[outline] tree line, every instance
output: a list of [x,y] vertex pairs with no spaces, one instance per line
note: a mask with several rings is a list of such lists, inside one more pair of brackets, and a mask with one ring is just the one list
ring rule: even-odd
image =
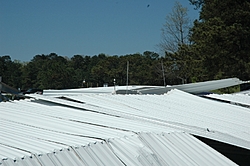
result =
[[142,53],[138,53],[119,56],[110,56],[103,54],[93,56],[75,55],[71,58],[61,56],[54,53],[47,55],[36,55],[30,62],[22,63],[16,60],[13,61],[9,55],[0,56],[0,75],[5,83],[16,88],[26,89],[30,88],[53,89],[59,89],[83,87],[94,87],[103,86],[103,84],[113,85],[114,78],[117,85],[126,85],[127,79],[127,64],[129,61],[129,85],[154,85],[177,84],[227,78],[232,77],[237,77],[243,80],[250,80],[250,2],[247,0],[223,0],[219,1],[215,0],[188,0],[200,13],[199,18],[192,23],[187,16],[187,9],[176,2],[172,12],[167,15],[165,24],[162,29],[162,40],[158,46],[165,53],[162,57],[157,53],[149,51]]
[[[0,73],[3,82],[13,87],[23,89],[33,88],[50,89],[60,89],[86,87],[99,87],[105,84],[113,87],[115,78],[115,85],[126,85],[127,81],[127,74],[129,75],[128,83],[131,85],[164,85],[163,74],[164,72],[166,76],[165,82],[169,84],[176,84],[181,83],[180,79],[176,78],[166,70],[163,70],[162,65],[165,61],[165,58],[161,57],[155,52],[146,51],[142,54],[138,53],[121,56],[110,56],[103,54],[93,56],[75,55],[71,58],[59,56],[55,52],[48,55],[37,55],[29,62],[21,62],[16,60],[12,61],[10,56],[0,56]],[[127,72],[127,67],[129,67],[129,71]]]
[[199,19],[195,20],[191,26],[187,14],[187,8],[183,7],[177,1],[172,12],[166,18],[166,22],[162,30],[162,39],[160,46],[165,53],[165,57],[171,62],[173,68],[177,68],[178,71],[182,73],[182,78],[185,80],[198,81],[220,79],[232,77],[237,77],[243,80],[250,80],[250,0],[189,0],[190,3],[194,5],[195,9],[200,11],[199,14]]

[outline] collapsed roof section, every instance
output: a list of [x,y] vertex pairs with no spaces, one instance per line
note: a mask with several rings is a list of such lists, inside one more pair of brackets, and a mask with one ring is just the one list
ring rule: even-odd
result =
[[[88,88],[73,89],[57,90],[44,90],[44,95],[51,96],[59,96],[63,94],[66,95],[77,95],[83,93],[106,93],[127,94],[163,94],[167,92],[172,89],[178,89],[189,93],[196,94],[209,91],[227,87],[238,85],[248,82],[249,81],[242,81],[237,78],[229,78],[227,79],[217,80],[202,82],[194,83],[179,85],[175,85],[163,87],[155,86],[122,86],[110,87]],[[2,82],[0,82],[0,93],[1,91],[17,95],[21,93],[16,89]]]
[[[153,163],[156,165],[177,165],[181,163],[195,163],[199,165],[205,165],[201,159],[201,155],[211,160],[208,165],[234,165],[234,163],[225,159],[225,157],[215,152],[209,147],[203,146],[201,142],[196,140],[192,135],[206,138],[250,150],[250,113],[249,108],[236,106],[199,97],[182,91],[177,89],[173,89],[162,95],[137,95],[133,94],[127,95],[111,95],[109,86],[105,93],[90,93],[92,88],[88,89],[89,93],[82,93],[82,89],[76,90],[64,90],[60,93],[55,94],[58,98],[43,95],[31,94],[27,95],[30,99],[0,103],[0,164],[7,165],[36,165],[37,163],[41,165],[60,165],[62,162],[68,165],[82,165],[82,163],[96,165],[109,165],[111,161],[115,165],[123,164],[124,165],[151,165],[148,163]],[[135,87],[141,91],[148,87]],[[172,134],[156,134],[155,133],[170,133]],[[163,158],[167,153],[169,158]],[[74,93],[64,93],[66,92],[74,91]],[[177,156],[182,156],[180,161]]]
[[0,81],[0,93],[3,92],[14,94],[19,94],[20,92],[16,89]]
[[245,92],[243,93],[226,94],[213,94],[205,95],[205,97],[212,99],[213,99],[217,100],[222,101],[233,104],[238,105],[245,107],[250,108],[250,95],[249,95],[250,93]]
[[177,89],[190,93],[194,94],[198,94],[203,92],[207,92],[218,89],[229,87],[242,84],[246,82],[240,80],[237,78],[230,78],[228,79],[216,80],[203,82],[193,83],[180,85],[176,85],[164,87],[151,88],[147,89],[139,90],[137,91],[141,94],[163,94],[167,92],[172,89]]
[[159,86],[120,86],[110,87],[88,88],[72,89],[60,90],[44,90],[44,95],[49,96],[71,95],[76,95],[84,93],[103,93],[130,94],[163,94],[173,89],[177,89],[190,93],[194,94],[198,94],[204,92],[206,92],[222,88],[229,87],[246,83],[246,81],[242,81],[237,78],[229,78],[227,79],[217,80],[202,82],[186,84],[179,85],[175,85],[163,87]]
[[[1,117],[0,120],[1,144],[10,147],[17,149],[25,149],[25,151],[36,153],[42,152],[46,152],[51,149],[68,146],[75,144],[79,145],[109,138],[117,138],[126,135],[131,135],[137,132],[145,131],[160,132],[165,131],[169,132],[182,131],[195,135],[215,140],[248,149],[250,149],[250,136],[249,132],[250,124],[250,112],[248,108],[231,106],[232,105],[206,99],[186,93],[176,89],[171,91],[164,95],[122,95],[100,94],[84,94],[76,96],[67,96],[72,101],[40,95],[28,95],[36,99],[23,100],[3,103],[1,103],[0,108]],[[40,148],[36,145],[42,145]]]
[[107,115],[128,119],[133,119],[142,122],[150,123],[171,128],[180,131],[184,131],[196,135],[227,143],[248,149],[250,149],[250,137],[249,133],[250,123],[250,113],[248,108],[240,107],[232,107],[231,105],[210,100],[193,95],[176,89],[174,89],[163,95],[121,95],[99,94],[85,94],[74,96],[67,96],[67,98],[77,101],[78,103],[67,100],[56,99],[52,97],[37,95],[28,95],[42,101],[49,102],[53,104],[57,104],[68,107],[87,110]]
[[65,148],[54,150],[53,152],[40,154],[32,154],[29,156],[20,157],[13,159],[9,158],[5,158],[1,161],[3,165],[13,166],[20,165],[32,166],[63,165],[88,165],[92,166],[107,165],[114,165],[118,166],[129,165],[143,166],[160,165],[226,165],[236,165],[236,164],[210,147],[208,146],[191,135],[186,133],[162,133],[158,134],[152,133],[143,133],[137,133],[131,136],[126,136],[121,138],[109,139],[103,141],[99,141],[82,146],[72,146]]

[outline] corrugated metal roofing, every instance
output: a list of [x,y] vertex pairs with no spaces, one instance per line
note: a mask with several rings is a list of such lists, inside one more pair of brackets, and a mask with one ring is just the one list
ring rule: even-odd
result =
[[245,83],[245,82],[240,80],[237,78],[230,78],[226,79],[217,80],[202,82],[192,83],[180,85],[174,85],[170,87],[163,87],[153,88],[141,90],[139,92],[143,94],[162,94],[167,92],[172,89],[178,89],[187,92],[195,94],[199,93],[206,92],[213,90],[219,89],[232,86],[239,85]]
[[[249,109],[224,103],[221,103],[199,97],[177,90],[173,90],[164,95],[103,95],[97,95],[91,94],[79,96],[68,96],[69,98],[83,102],[86,104],[79,106],[79,107],[106,114],[122,117],[128,119],[134,119],[141,122],[147,122],[160,125],[161,126],[169,127],[174,129],[188,132],[193,134],[231,144],[245,148],[250,149],[250,114]],[[46,97],[38,96],[40,99],[47,100]],[[73,106],[78,107],[78,103]]]
[[[173,90],[164,95],[122,95],[100,94],[84,94],[76,96],[67,96],[65,97],[81,102],[76,102],[40,95],[30,95],[33,99],[0,103],[0,158],[14,158],[17,156],[24,156],[36,154],[39,155],[54,151],[54,149],[64,149],[70,146],[78,146],[88,144],[89,142],[102,141],[108,138],[118,138],[132,135],[141,131],[160,132],[166,132],[183,131],[193,134],[227,143],[245,148],[250,150],[250,113],[249,109],[224,103],[221,103],[196,96],[177,90]],[[54,161],[60,162],[59,159]]]
[[[250,90],[246,90],[242,91],[236,93],[238,94],[241,94],[250,95]],[[249,82],[250,82],[250,81],[249,80]]]
[[207,95],[205,96],[213,99],[218,99],[224,101],[231,102],[233,104],[238,104],[243,105],[249,107],[250,107],[250,96],[246,94],[237,93],[235,94],[213,94]]
[[178,89],[187,92],[195,94],[203,92],[207,92],[209,91],[241,84],[245,83],[247,81],[242,81],[237,78],[230,78],[226,79],[216,80],[211,81],[192,83],[179,85],[165,86],[167,87],[159,86],[135,86],[137,85],[131,86],[124,86],[108,87],[88,88],[71,89],[61,90],[44,90],[44,95],[49,96],[71,95],[77,95],[83,93],[94,93],[98,94],[103,93],[115,93],[116,90],[118,94],[127,94],[126,92],[134,94],[136,93],[139,94],[163,94],[173,89]]
[[[96,112],[95,110],[91,110],[92,106],[86,109],[75,109],[51,104],[45,105],[32,100],[30,101],[24,100],[26,101],[18,101],[2,103],[0,105],[0,144],[5,147],[0,147],[0,157],[12,157],[23,155],[23,152],[28,153],[43,153],[54,149],[67,147],[71,145],[80,145],[99,140],[103,140],[107,138],[120,137],[133,134],[134,132],[145,131],[174,131],[174,129],[151,122],[130,118],[126,118],[110,114],[106,114],[101,112]],[[62,102],[68,102],[60,99],[56,99]],[[6,154],[13,154],[10,156],[6,156]],[[69,102],[73,105],[77,103]],[[55,98],[51,98],[52,101]]]
[[213,149],[187,133],[163,133],[159,134],[149,133],[138,133],[133,135],[115,139],[107,139],[100,142],[100,141],[83,146],[72,146],[58,150],[54,150],[53,152],[41,154],[35,154],[13,159],[5,159],[0,162],[0,164],[11,166],[21,165],[32,166],[45,166],[52,165],[50,166],[73,165],[87,165],[91,166],[108,165],[117,165],[115,166],[124,165],[149,166],[154,165],[205,165],[237,165]]
[[155,88],[158,86],[144,86],[133,85],[129,86],[115,86],[115,88],[113,87],[98,87],[90,88],[92,87],[87,88],[71,89],[59,90],[55,90],[51,89],[45,90],[43,92],[44,95],[49,96],[59,96],[63,94],[64,95],[78,95],[84,93],[92,93],[99,94],[106,93],[110,94],[114,93],[115,90],[133,90],[135,91],[141,89],[146,89]]

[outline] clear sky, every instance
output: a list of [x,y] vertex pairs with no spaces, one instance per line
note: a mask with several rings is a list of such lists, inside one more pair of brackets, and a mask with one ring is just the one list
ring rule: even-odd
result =
[[[0,56],[6,55],[10,55],[13,60],[30,61],[36,54],[43,54],[56,53],[61,56],[67,56],[70,58],[75,54],[92,56],[102,53],[109,55],[122,55],[131,54],[139,52],[150,51],[158,52],[157,44],[159,44],[161,37],[161,29],[165,21],[166,15],[170,13],[174,5],[175,0],[0,0]],[[190,11],[188,13],[191,20],[197,19],[199,15],[198,11],[194,10],[194,6],[190,5],[188,0],[179,0],[180,3]]]

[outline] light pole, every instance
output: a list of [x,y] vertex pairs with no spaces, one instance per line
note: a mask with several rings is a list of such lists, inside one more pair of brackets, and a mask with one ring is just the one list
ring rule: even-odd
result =
[[84,87],[85,83],[85,78],[82,82],[82,87]]

